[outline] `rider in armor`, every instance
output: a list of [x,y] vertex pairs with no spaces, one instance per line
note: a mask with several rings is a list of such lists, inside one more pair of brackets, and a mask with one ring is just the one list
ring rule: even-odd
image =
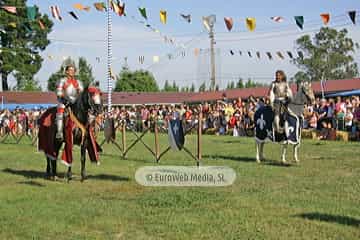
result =
[[280,70],[276,71],[276,78],[274,82],[273,80],[270,90],[270,103],[273,109],[274,113],[274,130],[277,132],[283,132],[283,128],[280,127],[280,120],[285,120],[283,119],[282,119],[287,108],[287,104],[292,100],[293,95],[291,89],[288,84],[286,78],[286,76],[284,72]]
[[56,93],[58,100],[56,119],[57,128],[56,139],[63,139],[63,121],[65,108],[70,105],[74,103],[79,95],[83,90],[83,86],[81,82],[75,79],[75,74],[76,70],[74,65],[67,65],[65,68],[66,77],[61,79],[57,84]]

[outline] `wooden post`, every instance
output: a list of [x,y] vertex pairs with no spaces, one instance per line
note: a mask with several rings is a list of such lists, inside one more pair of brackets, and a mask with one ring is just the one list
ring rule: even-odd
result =
[[159,162],[160,158],[159,160],[159,144],[158,133],[158,129],[157,120],[155,116],[154,124],[154,128],[155,142],[155,154],[156,162]]
[[197,143],[197,166],[201,165],[200,164],[200,161],[202,156],[201,149],[202,151],[201,147],[201,143],[202,129],[202,108],[200,108],[200,112],[198,116],[198,126]]
[[122,150],[123,158],[127,157],[126,156],[125,152],[126,154],[126,121],[123,121],[122,128]]

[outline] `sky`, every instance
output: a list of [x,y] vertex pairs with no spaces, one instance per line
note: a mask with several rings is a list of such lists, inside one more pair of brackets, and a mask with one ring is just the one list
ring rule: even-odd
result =
[[[347,28],[354,41],[360,42],[360,30],[359,25],[353,25],[346,12],[353,10],[360,11],[358,0],[296,0],[288,1],[282,0],[264,1],[254,0],[250,1],[236,0],[217,1],[209,0],[124,0],[127,17],[122,17],[112,14],[113,53],[112,66],[113,73],[118,74],[125,62],[125,57],[130,70],[136,70],[141,69],[148,70],[153,74],[160,88],[164,86],[165,80],[174,81],[180,86],[189,86],[193,84],[197,87],[204,82],[209,85],[210,71],[208,49],[210,45],[209,36],[202,24],[202,17],[212,14],[216,15],[215,33],[216,63],[216,84],[224,89],[229,81],[237,81],[240,77],[245,79],[251,78],[257,82],[270,83],[274,78],[275,71],[282,68],[290,79],[299,69],[291,63],[285,52],[291,50],[296,57],[295,40],[306,33],[312,35],[324,26],[320,17],[320,13],[330,13],[330,20],[329,27],[334,27],[338,29]],[[91,64],[94,76],[100,83],[101,89],[106,91],[108,82],[106,73],[107,65],[107,26],[106,13],[96,11],[92,4],[98,1],[82,0],[27,0],[28,6],[37,5],[42,13],[48,14],[54,23],[53,30],[48,36],[52,43],[41,54],[44,59],[41,69],[35,77],[45,91],[49,76],[59,69],[64,58],[69,57],[76,59],[82,56]],[[148,15],[147,23],[160,31],[154,32],[139,21],[144,20],[138,11],[138,7],[145,7]],[[49,8],[52,4],[59,6],[63,22],[52,18]],[[254,32],[249,32],[246,28],[245,17],[256,17],[256,28]],[[231,33],[225,28],[224,17],[233,17],[234,25]],[[294,16],[304,16],[305,21],[303,31],[297,27],[294,20]],[[72,7],[76,2],[92,8],[89,12],[80,11]],[[159,16],[159,10],[167,10],[167,24],[161,24]],[[181,18],[179,14],[191,14],[192,20],[190,24]],[[269,18],[274,16],[282,16],[285,20],[281,23],[276,23]],[[283,61],[274,54],[279,50],[286,56]],[[78,15],[79,20],[75,20],[66,12],[73,11]],[[163,40],[165,35],[172,38],[176,44],[172,44]],[[360,67],[360,55],[357,51],[353,56]],[[271,61],[266,57],[265,52],[271,52],[274,59]],[[153,56],[159,56],[159,63],[153,63]],[[139,56],[144,56],[144,63],[139,62]],[[201,49],[199,54],[195,56],[195,49]],[[253,54],[251,59],[247,54],[248,50]],[[256,51],[260,52],[260,59],[256,57]],[[176,56],[169,60],[168,54]],[[229,54],[231,49],[235,55]],[[112,81],[113,87],[116,82]],[[13,80],[10,85],[14,85]]]

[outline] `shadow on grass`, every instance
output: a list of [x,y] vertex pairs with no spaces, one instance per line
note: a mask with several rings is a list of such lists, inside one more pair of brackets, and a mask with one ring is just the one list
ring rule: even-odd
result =
[[360,226],[360,220],[355,218],[344,216],[327,214],[315,212],[316,213],[305,213],[297,215],[294,216],[299,217],[311,220],[328,222],[337,223],[339,224],[351,226],[358,227]]
[[24,181],[18,182],[16,183],[21,184],[28,185],[38,187],[42,187],[46,186],[42,184],[31,180],[29,181]]
[[15,175],[19,175],[28,178],[45,178],[45,173],[44,171],[26,170],[18,170],[7,168],[2,170],[3,172]]
[[127,181],[131,180],[127,177],[124,177],[115,175],[103,174],[100,174],[96,175],[87,175],[86,178],[89,179],[105,180],[112,181]]
[[246,157],[234,156],[220,155],[217,154],[213,155],[203,155],[204,158],[211,159],[220,159],[236,161],[249,162],[254,162],[254,163],[256,162],[255,158]]
[[280,161],[273,161],[265,160],[261,162],[263,163],[261,164],[273,166],[284,167],[288,167],[297,166],[289,163],[283,163]]

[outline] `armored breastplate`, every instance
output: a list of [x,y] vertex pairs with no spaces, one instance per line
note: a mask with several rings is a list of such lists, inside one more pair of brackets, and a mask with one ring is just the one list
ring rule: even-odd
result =
[[64,89],[64,94],[66,98],[70,100],[71,104],[72,102],[73,104],[78,96],[78,93],[77,88],[72,84],[74,83],[68,82],[67,81],[68,85],[67,83]]
[[273,89],[275,97],[276,98],[285,98],[287,95],[287,83],[285,82],[281,82],[277,83],[278,82],[274,83],[274,89],[273,87],[274,91]]

